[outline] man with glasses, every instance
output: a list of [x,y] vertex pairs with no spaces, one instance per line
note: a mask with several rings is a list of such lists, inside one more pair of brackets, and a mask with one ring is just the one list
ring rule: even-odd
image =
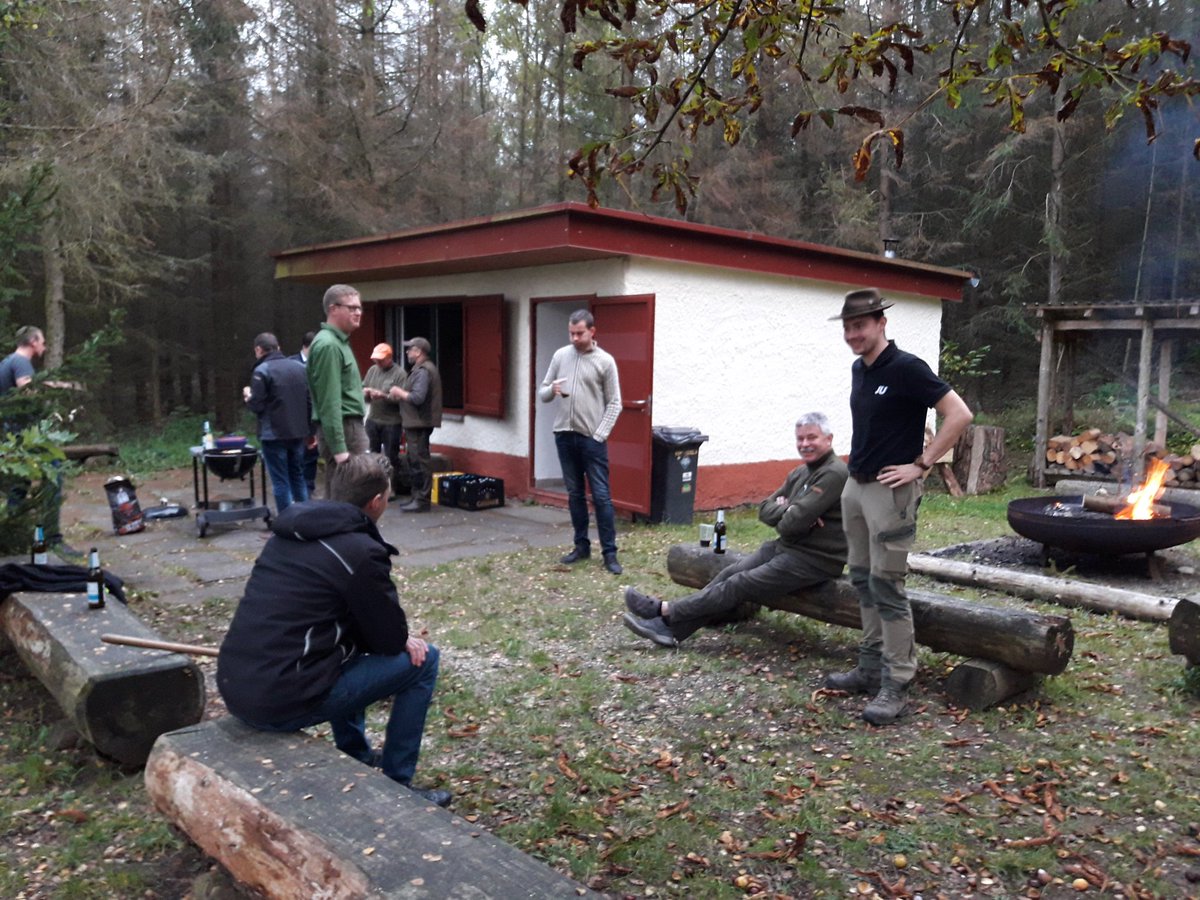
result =
[[358,291],[350,285],[337,284],[329,288],[322,299],[326,318],[310,347],[307,375],[312,401],[312,417],[317,424],[318,446],[326,462],[325,489],[328,497],[335,467],[346,461],[351,455],[365,453],[369,447],[364,422],[365,406],[359,369],[349,344],[349,337],[360,326],[363,312],[362,300]]

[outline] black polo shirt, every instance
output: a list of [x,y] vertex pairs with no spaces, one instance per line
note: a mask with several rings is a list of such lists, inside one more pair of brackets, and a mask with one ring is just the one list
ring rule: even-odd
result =
[[935,406],[951,389],[919,357],[898,349],[892,340],[871,366],[867,366],[860,357],[852,365],[851,407],[853,430],[848,468],[853,475],[871,475],[886,466],[913,463],[923,450],[927,409]]

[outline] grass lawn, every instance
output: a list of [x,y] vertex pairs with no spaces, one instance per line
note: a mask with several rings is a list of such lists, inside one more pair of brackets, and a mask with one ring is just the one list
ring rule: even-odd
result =
[[[822,691],[824,672],[852,665],[858,633],[774,611],[737,626],[701,631],[678,650],[658,649],[620,626],[623,584],[675,598],[687,592],[665,577],[665,553],[673,543],[695,540],[694,528],[632,525],[620,533],[625,576],[613,579],[597,565],[561,567],[557,551],[535,551],[396,573],[409,617],[443,650],[442,675],[428,727],[419,778],[454,790],[454,811],[599,891],[620,897],[1062,897],[1081,891],[1137,898],[1200,896],[1200,701],[1185,688],[1183,659],[1169,654],[1165,627],[911,579],[913,586],[1071,617],[1076,631],[1075,656],[1066,672],[1001,708],[969,713],[949,706],[941,683],[957,659],[922,651],[913,713],[898,726],[876,730],[858,718],[865,701]],[[137,773],[121,773],[83,749],[53,750],[53,706],[8,657],[0,660],[0,821],[6,822],[0,858],[0,895],[38,897],[182,896],[206,862],[146,804]],[[1016,486],[996,496],[956,500],[931,492],[923,507],[919,549],[1009,533],[1003,517],[1007,499],[1034,491]],[[187,618],[167,614],[148,596],[135,606],[170,639],[217,634],[236,601],[210,602]],[[747,550],[768,535],[747,510],[730,515],[731,544]]]

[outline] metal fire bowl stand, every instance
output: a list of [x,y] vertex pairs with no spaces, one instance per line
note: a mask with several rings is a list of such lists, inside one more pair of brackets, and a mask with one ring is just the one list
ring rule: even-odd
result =
[[[191,447],[197,530],[200,538],[204,538],[210,525],[257,519],[263,519],[269,527],[271,515],[267,502],[265,466],[256,447],[246,446],[235,450],[206,450],[202,447]],[[210,500],[208,477],[210,471],[221,481],[232,480],[243,481],[249,474],[249,495],[231,500]],[[255,469],[258,464],[261,502],[255,504]]]
[[1030,540],[1071,552],[1094,555],[1114,555],[1148,553],[1189,542],[1200,535],[1200,508],[1182,503],[1171,503],[1172,517],[1143,520],[1119,520],[1110,516],[1094,515],[1076,517],[1048,515],[1044,509],[1055,502],[1082,507],[1082,496],[1051,496],[1026,498],[1011,501],[1007,509],[1007,519],[1014,531]]

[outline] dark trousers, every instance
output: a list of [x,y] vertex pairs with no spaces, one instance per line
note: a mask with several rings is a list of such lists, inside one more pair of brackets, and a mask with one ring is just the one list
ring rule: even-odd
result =
[[275,499],[277,512],[281,512],[294,502],[302,502],[309,499],[303,473],[304,457],[304,438],[292,440],[262,440],[261,446],[264,463],[271,480]]
[[756,551],[718,573],[705,588],[684,598],[670,601],[669,608],[671,633],[680,641],[711,621],[719,620],[745,602],[767,603],[772,599],[827,581],[835,577],[808,560],[804,555],[782,548],[776,539],[763,543]]
[[412,495],[412,502],[429,505],[431,501],[432,487],[432,464],[430,444],[432,428],[410,428],[404,428],[406,444],[406,454],[410,476]]
[[601,547],[604,554],[617,553],[615,515],[610,495],[607,444],[595,440],[589,435],[563,431],[555,433],[556,446],[568,497],[568,505],[574,532],[574,545],[586,551],[591,547],[588,532],[589,521],[586,490],[590,489]]
[[399,423],[393,424],[376,422],[372,420],[366,420],[366,429],[369,451],[385,454],[394,469],[399,466],[399,454],[402,432],[402,427]]

